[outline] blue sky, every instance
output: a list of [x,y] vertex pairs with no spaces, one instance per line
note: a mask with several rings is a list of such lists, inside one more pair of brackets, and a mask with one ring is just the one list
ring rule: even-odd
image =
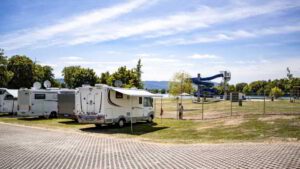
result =
[[125,65],[130,68],[134,67],[138,59],[142,58],[143,68],[142,80],[170,80],[175,72],[183,70],[195,77],[199,72],[203,76],[208,76],[216,74],[220,71],[227,70],[231,71],[232,77],[231,83],[244,82],[250,82],[256,80],[265,80],[286,77],[286,67],[290,67],[294,76],[300,76],[300,0],[265,1],[255,0],[244,1],[240,0],[153,0],[120,1],[112,0],[108,1],[94,0],[2,0],[0,7],[0,48],[5,49],[6,55],[11,56],[17,54],[27,55],[41,64],[53,66],[56,77],[62,77],[61,72],[64,66],[76,65],[92,68],[99,74],[105,71],[113,72],[120,66]]

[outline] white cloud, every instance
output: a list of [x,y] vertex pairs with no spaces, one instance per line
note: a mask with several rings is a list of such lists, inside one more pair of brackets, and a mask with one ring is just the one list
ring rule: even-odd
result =
[[67,57],[61,57],[60,60],[64,60],[67,61],[65,60],[72,61],[79,61],[77,60],[81,61],[79,60],[84,60],[84,58],[75,56],[71,56]]
[[131,12],[135,9],[141,6],[147,2],[147,0],[136,0],[134,1],[130,1],[127,3],[120,4],[115,6],[102,9],[96,10],[86,13],[70,18],[65,19],[54,25],[51,25],[47,27],[25,30],[10,34],[3,37],[3,41],[0,41],[0,46],[1,46],[8,50],[11,49],[22,48],[20,47],[29,46],[35,44],[40,41],[44,41],[46,46],[52,43],[54,45],[58,43],[62,43],[61,40],[56,40],[46,41],[56,37],[61,36],[65,37],[66,33],[67,35],[71,32],[80,30],[85,32],[87,27],[92,28],[92,25],[102,22],[107,20],[116,18],[124,14]]
[[195,54],[190,56],[187,58],[196,59],[214,59],[221,58],[219,56],[208,54]]
[[195,35],[192,37],[176,38],[172,39],[172,38],[166,40],[162,40],[155,42],[156,44],[173,45],[179,45],[177,44],[184,45],[191,44],[204,43],[208,43],[226,41],[236,40],[248,38],[255,38],[269,35],[280,34],[285,34],[289,33],[298,32],[300,31],[300,25],[287,25],[289,26],[275,27],[264,28],[262,29],[249,31],[245,30],[240,30],[228,32],[224,32],[216,34],[210,35]]
[[[27,30],[9,35],[4,36],[3,41],[0,41],[0,45],[7,50],[29,46],[34,47],[38,46],[61,45],[74,45],[86,43],[91,43],[102,42],[137,36],[141,38],[154,38],[181,33],[189,32],[189,31],[201,28],[206,28],[215,24],[239,20],[251,17],[283,10],[300,6],[299,3],[292,1],[275,1],[261,5],[251,5],[247,4],[239,5],[227,6],[220,8],[215,8],[204,6],[198,8],[198,10],[186,12],[182,12],[168,16],[163,16],[159,19],[155,18],[136,18],[124,21],[116,19],[120,16],[130,12],[146,3],[146,0],[142,0],[138,1],[133,1],[108,8],[97,10],[71,18],[64,20],[60,23],[44,28],[36,28],[31,30]],[[253,37],[251,33],[244,31],[238,31],[233,35],[219,34],[213,37],[204,37],[196,39],[192,43],[198,43],[211,42],[223,40],[229,40],[238,37]],[[189,43],[184,39],[175,39],[175,43],[180,44]],[[266,30],[265,34],[271,34],[272,30]]]

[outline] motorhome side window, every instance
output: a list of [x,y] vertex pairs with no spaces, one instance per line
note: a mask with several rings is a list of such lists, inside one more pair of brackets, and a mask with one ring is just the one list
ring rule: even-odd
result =
[[123,94],[119,92],[116,91],[116,98],[119,99],[123,98]]
[[14,100],[14,97],[11,95],[6,95],[4,99],[5,100]]
[[36,100],[41,99],[45,99],[45,94],[35,94],[35,99],[38,99]]
[[0,90],[0,95],[4,94],[5,92],[5,90]]
[[139,104],[142,104],[142,97],[139,97]]
[[153,99],[149,97],[145,97],[144,100],[144,107],[153,107]]

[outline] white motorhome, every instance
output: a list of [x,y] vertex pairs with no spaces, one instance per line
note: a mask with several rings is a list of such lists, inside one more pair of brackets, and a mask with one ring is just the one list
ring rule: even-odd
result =
[[154,116],[153,101],[153,97],[158,96],[144,90],[134,89],[130,89],[118,88],[105,85],[101,84],[96,84],[95,87],[89,86],[84,86],[77,89],[75,96],[75,114],[77,117],[79,123],[87,123],[96,124],[96,126],[100,126],[104,124],[116,124],[120,127],[123,127],[127,123],[131,122],[134,123],[138,121],[145,121],[152,122]]
[[59,89],[50,88],[48,89],[20,89],[18,92],[18,110],[17,115],[23,117],[41,117],[52,118],[57,117],[58,108],[57,99]]
[[2,88],[0,88],[0,112],[5,113],[12,113],[12,114],[17,112],[17,106],[18,90]]

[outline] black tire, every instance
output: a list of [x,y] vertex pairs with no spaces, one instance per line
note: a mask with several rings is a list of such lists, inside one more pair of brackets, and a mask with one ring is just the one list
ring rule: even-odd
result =
[[147,120],[148,123],[153,123],[153,115],[150,115]]
[[96,128],[102,128],[102,125],[100,124],[95,124]]
[[57,118],[57,113],[55,112],[51,112],[49,116],[49,118]]
[[119,128],[123,128],[125,125],[125,120],[124,119],[120,119],[117,124],[117,125]]

